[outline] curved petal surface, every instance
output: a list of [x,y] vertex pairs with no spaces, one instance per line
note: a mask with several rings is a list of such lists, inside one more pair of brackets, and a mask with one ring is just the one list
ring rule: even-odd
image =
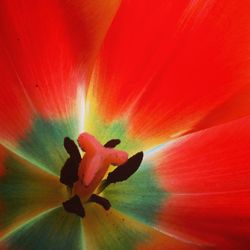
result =
[[3,169],[2,174],[0,177],[0,238],[11,232],[31,218],[49,209],[59,205],[67,198],[67,193],[65,188],[59,181],[57,177],[37,168],[16,155],[12,153],[0,146],[0,169]]
[[70,249],[79,250],[84,250],[83,244],[81,222],[80,218],[67,213],[66,213],[62,207],[58,207],[47,211],[34,218],[14,231],[1,241],[0,244],[1,249],[10,250],[29,250],[36,249],[40,250],[45,249],[57,250],[59,249],[66,250]]
[[105,1],[91,1],[87,0],[63,1],[58,0],[32,1],[7,1],[3,0],[0,5],[0,66],[1,80],[0,116],[1,124],[0,129],[1,139],[14,140],[22,135],[30,125],[34,113],[38,113],[45,118],[67,117],[74,112],[78,86],[85,86],[94,60],[107,29],[119,4],[119,0]]
[[[250,2],[245,0],[240,2],[222,0],[214,1],[194,0],[196,1],[182,0],[176,1],[146,1],[123,1],[105,40],[92,77],[92,87],[88,97],[89,113],[96,117],[100,117],[108,124],[114,121],[126,120],[128,132],[133,138],[139,138],[146,145],[156,145],[172,137],[176,137],[193,129],[195,125],[217,106],[223,103],[246,86],[249,78],[249,67],[248,46],[250,38],[248,30],[250,20],[248,12]],[[235,119],[237,111],[232,113],[228,119]],[[99,126],[92,121],[92,127]],[[236,105],[237,109],[241,109],[241,105]]]
[[213,243],[216,245],[216,249],[248,249],[250,246],[249,240],[250,206],[249,198],[250,192],[250,170],[249,166],[250,158],[250,151],[249,147],[250,141],[250,116],[239,120],[188,135],[175,141],[166,144],[164,148],[152,154],[156,165],[155,172],[161,187],[170,193],[167,200],[158,215],[158,227],[162,229],[176,234],[182,237],[192,238]]
[[134,218],[135,219],[151,226],[156,223],[157,216],[160,211],[161,207],[165,202],[168,198],[169,193],[161,187],[157,178],[154,171],[154,164],[147,161],[143,160],[142,164],[135,174],[127,180],[123,182],[119,182],[115,184],[112,184],[104,190],[103,194],[110,202],[115,209]]
[[33,119],[32,126],[26,132],[24,136],[19,141],[17,145],[13,147],[11,144],[9,147],[10,149],[33,164],[38,167],[46,170],[56,175],[59,175],[61,169],[69,156],[66,151],[63,145],[64,138],[68,136],[76,141],[78,134],[77,124],[76,122],[77,120],[73,118],[69,119],[61,119],[51,120],[44,119],[40,117],[34,117]]
[[106,213],[102,208],[93,205],[87,207],[86,212],[87,214],[86,219],[83,220],[84,234],[86,249],[91,250],[101,249],[105,250],[114,249],[119,249],[123,250],[130,249],[136,249],[140,250],[149,249],[154,249],[158,250],[162,249],[177,250],[185,250],[206,249],[208,248],[195,245],[190,242],[184,242],[180,240],[164,234],[140,223],[132,219],[126,215],[118,212],[112,209]]
[[173,235],[178,238],[215,249],[248,249],[249,245],[250,201],[249,203],[250,185],[249,179],[250,175],[249,164],[250,151],[249,147],[250,141],[250,116],[239,120],[184,136],[145,152],[143,163],[137,172],[125,182],[113,184],[104,190],[104,194],[110,201],[114,208],[126,214],[143,223],[153,227],[167,234]]

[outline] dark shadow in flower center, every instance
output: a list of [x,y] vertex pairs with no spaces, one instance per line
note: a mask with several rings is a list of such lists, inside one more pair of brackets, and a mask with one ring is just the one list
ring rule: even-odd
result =
[[[114,183],[121,182],[126,180],[136,172],[140,166],[143,159],[143,152],[139,152],[131,157],[123,164],[119,166],[113,171],[109,173],[107,179],[103,180],[99,186],[97,190],[97,194],[92,194],[87,202],[93,202],[98,204],[102,206],[107,211],[111,206],[110,202],[106,199],[98,195],[100,193],[111,184]],[[81,160],[81,156],[78,148],[74,141],[68,137],[64,137],[64,146],[70,157],[66,161],[64,165],[61,170],[60,177],[60,182],[65,185],[66,185],[71,195],[72,195],[72,189],[75,182],[79,180],[78,174],[78,170]],[[73,197],[63,203],[64,210],[70,213],[73,213],[81,217],[85,217],[85,211],[80,199],[76,194]],[[112,139],[105,144],[104,147],[109,148],[113,148],[120,144],[120,139]]]

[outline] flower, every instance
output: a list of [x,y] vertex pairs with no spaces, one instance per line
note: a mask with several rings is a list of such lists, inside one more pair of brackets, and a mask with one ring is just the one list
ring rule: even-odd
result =
[[[230,250],[249,249],[250,184],[249,155],[250,132],[249,99],[249,48],[250,32],[249,1],[215,0],[161,0],[155,1],[81,0],[68,1],[54,0],[2,0],[0,10],[0,73],[1,81],[0,136],[1,140],[0,153],[0,249],[141,249],[209,249]],[[111,139],[121,139],[120,149],[131,155],[143,150],[145,156],[139,170],[126,181],[111,185],[103,191],[102,196],[108,199],[112,206],[108,212],[96,204],[86,204],[86,215],[83,219],[64,210],[62,204],[68,197],[67,189],[59,182],[59,173],[68,156],[63,147],[63,138],[69,137],[75,140],[82,131],[89,132],[104,144]]]

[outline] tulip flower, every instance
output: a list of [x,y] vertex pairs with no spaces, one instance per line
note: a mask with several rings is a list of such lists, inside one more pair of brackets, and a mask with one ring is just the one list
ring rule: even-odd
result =
[[[250,85],[250,31],[249,1],[217,0],[94,0],[1,0],[0,5],[0,238],[0,249],[9,250],[69,249],[104,250],[130,249],[149,250],[201,250],[205,249],[226,250],[239,250],[250,249]],[[69,210],[68,203],[71,199],[81,207],[80,215]]]

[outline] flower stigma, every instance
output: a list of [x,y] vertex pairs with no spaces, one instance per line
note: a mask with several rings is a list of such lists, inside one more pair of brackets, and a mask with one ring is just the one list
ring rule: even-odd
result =
[[[84,205],[90,202],[96,203],[102,206],[105,210],[109,210],[111,206],[110,202],[105,198],[99,195],[103,190],[113,183],[125,181],[137,171],[143,159],[143,152],[139,152],[131,157],[128,157],[128,153],[122,150],[114,149],[121,141],[118,139],[112,139],[103,145],[92,135],[86,132],[80,134],[77,140],[79,147],[84,153],[82,158],[78,148],[78,147],[73,140],[68,137],[64,137],[64,146],[69,156],[61,170],[60,181],[62,184],[66,185],[69,192],[69,199],[63,203],[63,207],[67,212],[76,214],[84,218],[85,214]],[[116,169],[108,174],[106,179],[104,179],[109,169],[109,165],[116,166]]]

